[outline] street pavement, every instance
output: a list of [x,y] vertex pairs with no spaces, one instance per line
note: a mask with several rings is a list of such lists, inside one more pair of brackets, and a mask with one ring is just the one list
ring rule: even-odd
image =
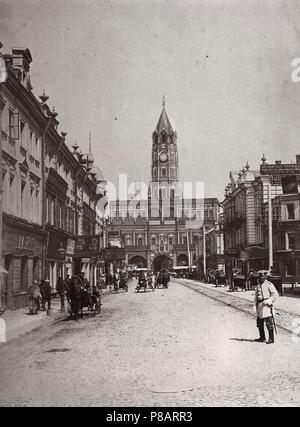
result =
[[193,406],[300,406],[300,365],[299,350],[300,340],[281,329],[274,345],[253,342],[257,335],[254,318],[248,314],[198,293],[180,283],[172,282],[167,290],[158,289],[153,292],[134,293],[135,282],[131,282],[128,293],[121,291],[117,294],[106,295],[101,314],[96,316],[86,315],[78,321],[64,320],[49,324],[7,343],[0,343],[0,406]]

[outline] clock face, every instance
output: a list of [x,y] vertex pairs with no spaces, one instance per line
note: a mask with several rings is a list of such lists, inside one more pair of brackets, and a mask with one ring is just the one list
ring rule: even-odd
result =
[[165,162],[167,159],[167,153],[165,152],[161,152],[159,157],[162,162]]

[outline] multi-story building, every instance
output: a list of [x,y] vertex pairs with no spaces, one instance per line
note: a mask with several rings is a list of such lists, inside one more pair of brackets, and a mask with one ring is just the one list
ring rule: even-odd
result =
[[299,275],[299,234],[299,217],[298,204],[300,189],[300,156],[296,156],[296,163],[284,164],[279,160],[272,164],[267,163],[264,156],[259,170],[250,171],[248,164],[236,175],[230,172],[230,182],[225,191],[225,198],[222,204],[224,211],[224,236],[226,268],[230,273],[233,268],[240,268],[245,274],[252,270],[269,269],[268,201],[270,192],[272,207],[273,270],[282,275]]
[[[7,272],[2,290],[2,302],[9,308],[16,308],[26,305],[28,287],[33,281],[48,277],[54,289],[58,277],[73,272],[74,268],[86,271],[89,276],[93,276],[97,259],[93,261],[93,267],[90,266],[93,255],[99,255],[101,249],[99,245],[100,239],[96,235],[96,229],[100,230],[97,220],[96,206],[98,198],[104,194],[98,194],[98,182],[97,173],[93,171],[93,161],[91,152],[84,158],[75,151],[73,154],[66,144],[66,133],[58,131],[57,113],[49,108],[47,102],[48,98],[44,93],[38,100],[33,93],[30,78],[30,66],[32,59],[29,49],[13,49],[11,54],[2,55],[7,71],[7,80],[0,85],[1,144],[2,209],[3,213],[2,244],[2,265]],[[93,242],[84,253],[76,243],[79,235],[89,236],[88,240],[96,237],[97,243]]]
[[[164,104],[160,117],[152,136],[152,150],[151,181],[149,185],[144,184],[144,192],[137,188],[130,200],[122,200],[110,201],[110,225],[108,229],[108,235],[114,239],[118,237],[125,248],[126,264],[149,268],[157,271],[164,267],[192,266],[199,267],[195,242],[204,224],[209,230],[216,226],[219,213],[219,204],[216,198],[202,198],[184,197],[183,187],[179,180],[179,170],[177,146],[177,133],[173,129],[166,112]],[[216,247],[212,245],[212,253]]]

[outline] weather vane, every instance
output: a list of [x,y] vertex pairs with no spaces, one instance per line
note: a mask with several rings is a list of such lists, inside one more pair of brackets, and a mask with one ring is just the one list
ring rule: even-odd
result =
[[163,96],[162,101],[162,105],[164,109],[165,107],[165,96]]

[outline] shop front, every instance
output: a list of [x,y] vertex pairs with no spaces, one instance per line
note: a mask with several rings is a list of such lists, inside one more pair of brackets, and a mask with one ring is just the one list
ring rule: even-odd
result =
[[60,230],[48,230],[48,237],[45,268],[45,276],[44,278],[49,280],[53,292],[55,292],[57,282],[59,277],[66,278],[66,259],[67,251],[69,236]]
[[44,239],[45,235],[40,227],[31,225],[21,220],[17,220],[7,215],[3,215],[3,262],[3,267],[8,272],[4,276],[4,291],[3,300],[4,304],[7,309],[18,309],[26,306],[28,302],[28,288],[36,279],[40,284],[42,268],[42,260]]
[[74,264],[74,274],[84,273],[86,278],[88,279],[91,285],[96,284],[97,278],[97,272],[99,269],[101,264],[100,255],[100,236],[77,236],[75,239],[75,246],[73,258]]
[[115,247],[111,247],[103,249],[102,254],[103,259],[105,262],[106,268],[106,272],[109,273],[113,273],[117,271],[119,269],[124,267],[125,265],[126,256],[125,252],[125,248]]
[[282,277],[286,279],[290,279],[291,283],[294,281],[299,281],[300,277],[300,250],[288,250],[286,251],[276,251],[274,255],[274,263],[278,272]]
[[268,248],[261,247],[257,246],[252,246],[240,251],[238,262],[238,268],[242,269],[243,274],[247,274],[251,271],[257,272],[256,271],[268,269]]

